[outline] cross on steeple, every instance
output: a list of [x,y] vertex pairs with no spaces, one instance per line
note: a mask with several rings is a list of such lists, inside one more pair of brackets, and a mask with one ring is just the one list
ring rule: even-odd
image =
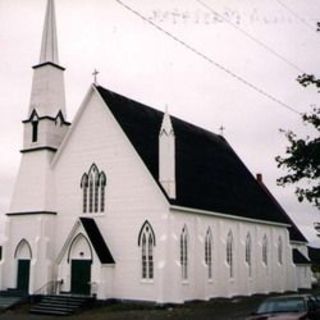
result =
[[99,73],[100,72],[95,69],[93,73],[92,74],[94,78],[94,84],[97,85],[97,76]]
[[226,128],[225,128],[222,124],[219,129],[221,137],[222,136],[224,136],[224,132]]

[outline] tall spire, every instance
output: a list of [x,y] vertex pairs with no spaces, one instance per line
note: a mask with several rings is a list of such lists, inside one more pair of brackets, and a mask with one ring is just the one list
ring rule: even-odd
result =
[[173,135],[174,135],[173,130],[173,128],[171,120],[168,109],[168,107],[166,104],[165,108],[165,112],[163,117],[161,126],[160,131],[160,136],[162,133],[166,133],[168,135],[172,134]]
[[42,37],[42,43],[40,57],[40,64],[47,62],[51,62],[58,65],[59,63],[58,53],[57,36],[56,26],[55,11],[54,0],[47,0],[47,6]]
[[176,176],[175,169],[176,165],[175,156],[175,137],[174,130],[172,124],[171,118],[168,111],[167,105],[165,112],[163,116],[162,122],[159,134],[159,181],[165,191],[167,195],[170,199],[176,199]]
[[33,82],[29,110],[29,118],[35,110],[39,117],[56,117],[59,112],[62,113],[64,119],[66,119],[65,100],[64,78],[63,73],[65,69],[59,65],[56,22],[54,0],[47,0],[47,5],[44,23],[40,59],[40,63],[32,67],[34,68]]

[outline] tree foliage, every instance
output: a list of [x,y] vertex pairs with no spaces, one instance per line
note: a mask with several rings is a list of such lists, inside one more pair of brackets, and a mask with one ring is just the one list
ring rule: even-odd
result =
[[[288,146],[284,157],[278,156],[276,159],[278,166],[287,169],[288,174],[278,179],[277,183],[282,186],[290,184],[302,184],[302,186],[297,187],[295,191],[299,201],[307,200],[319,209],[320,209],[320,107],[313,107],[311,113],[302,115],[302,120],[305,124],[314,128],[316,133],[314,137],[307,136],[304,139],[300,138],[291,130],[287,131],[282,130],[290,143],[289,148]],[[320,79],[316,79],[314,75],[302,74],[297,80],[302,86],[314,85],[318,88],[320,88]]]

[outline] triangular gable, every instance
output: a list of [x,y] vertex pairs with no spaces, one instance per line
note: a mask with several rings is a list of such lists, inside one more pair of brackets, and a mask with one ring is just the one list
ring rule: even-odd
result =
[[58,161],[74,131],[77,126],[77,124],[80,120],[82,115],[86,108],[88,104],[88,102],[94,93],[95,89],[94,85],[91,85],[88,90],[75,116],[71,125],[68,130],[59,147],[51,163],[51,165],[53,168]]
[[62,260],[68,253],[74,239],[78,235],[81,228],[83,229],[101,263],[104,264],[114,264],[115,261],[101,233],[94,219],[90,218],[79,218],[75,223],[68,236],[64,244],[57,257],[56,262],[58,264],[60,264]]

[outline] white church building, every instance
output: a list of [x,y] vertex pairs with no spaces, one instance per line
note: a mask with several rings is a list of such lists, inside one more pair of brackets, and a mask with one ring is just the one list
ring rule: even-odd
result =
[[310,270],[306,250],[307,241],[264,185],[260,175],[257,180],[249,171],[228,143],[223,137],[176,118],[94,84],[90,86],[71,125],[66,119],[64,69],[59,63],[58,56],[54,1],[48,0],[39,63],[33,67],[34,71],[29,108],[23,121],[24,131],[20,166],[9,211],[6,215],[5,234],[0,265],[0,290],[15,288],[33,294],[54,286],[57,294],[64,293],[94,295],[99,299],[122,299],[148,301],[160,303],[182,303],[189,300],[273,292],[293,291],[310,287]]

